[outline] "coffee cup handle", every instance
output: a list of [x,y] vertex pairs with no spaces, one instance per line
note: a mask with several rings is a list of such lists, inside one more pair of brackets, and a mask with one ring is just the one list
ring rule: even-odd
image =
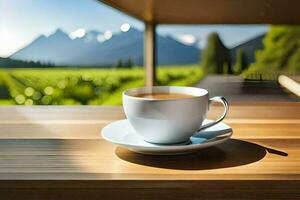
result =
[[222,121],[226,116],[228,112],[229,109],[229,105],[227,100],[222,96],[215,96],[217,97],[213,97],[209,99],[209,107],[212,102],[217,102],[222,103],[224,107],[224,111],[220,118],[219,118],[215,121],[208,123],[202,126],[196,131],[198,132],[215,125]]

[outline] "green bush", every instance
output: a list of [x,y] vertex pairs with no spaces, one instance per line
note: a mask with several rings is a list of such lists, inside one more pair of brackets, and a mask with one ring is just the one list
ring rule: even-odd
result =
[[281,73],[300,73],[300,26],[295,26],[291,25],[287,26],[279,25],[275,25],[271,26],[266,36],[263,41],[264,47],[263,49],[256,52],[255,57],[255,63],[251,64],[247,70],[243,72],[243,76],[246,77],[251,74],[260,73],[260,74]]

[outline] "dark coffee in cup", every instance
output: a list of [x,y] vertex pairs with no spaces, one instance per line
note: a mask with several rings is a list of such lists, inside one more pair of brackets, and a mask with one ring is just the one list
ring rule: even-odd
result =
[[141,93],[134,96],[137,97],[152,99],[183,99],[192,98],[195,96],[186,94],[178,93]]

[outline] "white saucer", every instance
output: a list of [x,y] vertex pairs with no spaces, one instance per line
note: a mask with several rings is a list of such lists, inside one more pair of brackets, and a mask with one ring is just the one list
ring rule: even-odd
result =
[[[187,144],[167,145],[161,145],[149,143],[140,138],[141,137],[137,135],[127,119],[124,120],[116,121],[109,124],[101,130],[101,134],[104,139],[119,146],[124,147],[133,151],[144,154],[161,155],[165,155],[184,154],[194,152],[204,148],[219,144],[229,139],[233,132],[230,126],[222,122],[212,127],[208,128],[193,136],[190,139],[191,142]],[[203,124],[210,122],[212,120],[205,120]]]

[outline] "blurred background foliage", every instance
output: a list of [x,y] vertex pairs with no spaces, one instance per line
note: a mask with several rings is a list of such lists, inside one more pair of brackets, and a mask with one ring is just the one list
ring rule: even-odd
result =
[[[47,69],[0,69],[0,90],[1,104],[32,105],[121,105],[121,100],[122,92],[126,89],[136,87],[142,87],[144,84],[144,69],[141,67],[134,67],[130,69],[68,69],[63,68]],[[186,86],[195,84],[202,78],[204,74],[199,66],[189,65],[187,66],[179,66],[158,68],[157,81],[159,85],[177,85]]]
[[263,48],[255,50],[255,57],[254,62],[247,64],[245,54],[242,48],[236,50],[234,63],[231,63],[230,54],[230,49],[227,49],[218,35],[218,33],[212,32],[208,38],[207,44],[201,55],[201,65],[205,73],[210,74],[241,74],[245,79],[251,75],[258,74],[262,77],[266,77],[270,74],[278,74],[282,73],[289,74],[298,74],[300,71],[300,26],[288,25],[271,25],[263,40]]
[[266,36],[263,41],[264,47],[262,50],[258,50],[255,55],[255,62],[248,67],[242,74],[245,78],[248,74],[259,73],[264,74],[272,72],[275,73],[300,73],[300,26],[271,26]]
[[206,47],[205,48],[202,52],[201,59],[201,64],[205,72],[209,74],[230,74],[232,73],[230,60],[229,49],[227,49],[221,40],[218,34],[219,33],[214,32],[209,35]]

